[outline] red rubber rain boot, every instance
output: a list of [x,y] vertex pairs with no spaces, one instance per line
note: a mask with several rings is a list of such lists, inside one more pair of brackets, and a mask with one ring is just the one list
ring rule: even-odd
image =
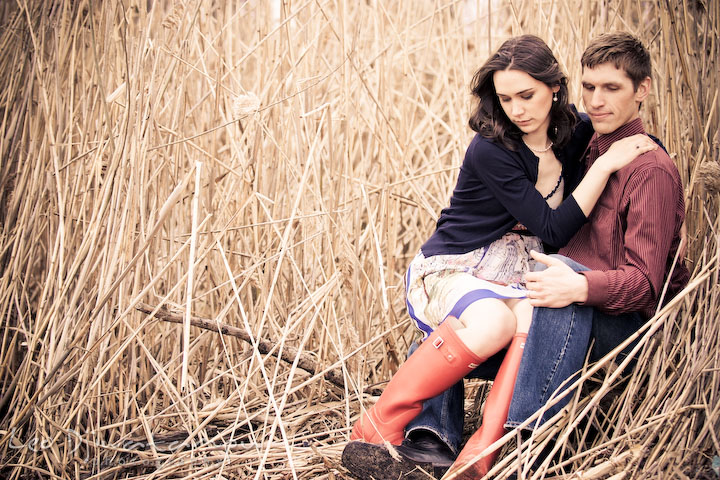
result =
[[[451,467],[446,476],[460,469],[506,433],[504,427],[513,393],[515,382],[520,364],[527,335],[526,333],[518,333],[513,338],[486,400],[484,409],[482,425],[470,438]],[[475,463],[455,478],[464,480],[479,479],[489,471],[501,449],[497,449]]]
[[375,405],[354,425],[350,439],[379,444],[387,441],[395,445],[401,445],[406,425],[422,411],[422,402],[443,392],[465,376],[486,359],[479,357],[467,348],[454,331],[448,318],[440,325],[400,367],[390,381]]

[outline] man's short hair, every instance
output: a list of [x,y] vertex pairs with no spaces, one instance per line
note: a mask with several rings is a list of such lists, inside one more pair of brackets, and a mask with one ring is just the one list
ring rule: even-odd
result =
[[651,64],[649,52],[636,37],[626,32],[614,32],[601,35],[592,40],[582,55],[581,64],[583,68],[594,68],[602,64],[612,62],[616,68],[624,70],[632,82],[635,90],[646,77],[651,77]]

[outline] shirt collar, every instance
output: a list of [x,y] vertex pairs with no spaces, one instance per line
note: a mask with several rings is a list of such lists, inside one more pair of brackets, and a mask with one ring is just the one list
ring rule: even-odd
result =
[[593,139],[597,144],[599,152],[598,156],[602,155],[607,152],[607,151],[613,143],[623,138],[636,134],[644,134],[646,133],[643,126],[641,118],[637,118],[625,124],[609,134],[595,135]]

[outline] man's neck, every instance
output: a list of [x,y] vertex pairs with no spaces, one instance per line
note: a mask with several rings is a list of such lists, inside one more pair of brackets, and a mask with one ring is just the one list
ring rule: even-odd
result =
[[614,142],[623,138],[640,133],[646,133],[643,126],[642,121],[638,115],[632,120],[628,122],[614,131],[607,134],[602,134],[598,135],[597,140],[599,151],[599,155],[604,154]]
[[615,130],[614,131],[603,134],[597,134],[600,136],[607,135],[611,136],[615,134],[616,132],[621,131],[628,125],[634,122],[640,118],[639,113],[638,111],[637,113],[624,124],[619,127]]

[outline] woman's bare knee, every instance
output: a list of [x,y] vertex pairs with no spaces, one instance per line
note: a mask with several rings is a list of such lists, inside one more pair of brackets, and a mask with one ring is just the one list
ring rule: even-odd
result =
[[472,350],[477,354],[483,356],[492,355],[507,345],[515,334],[516,328],[515,316],[512,311],[501,299],[485,299],[472,303],[459,318],[465,327],[457,330],[459,338]]

